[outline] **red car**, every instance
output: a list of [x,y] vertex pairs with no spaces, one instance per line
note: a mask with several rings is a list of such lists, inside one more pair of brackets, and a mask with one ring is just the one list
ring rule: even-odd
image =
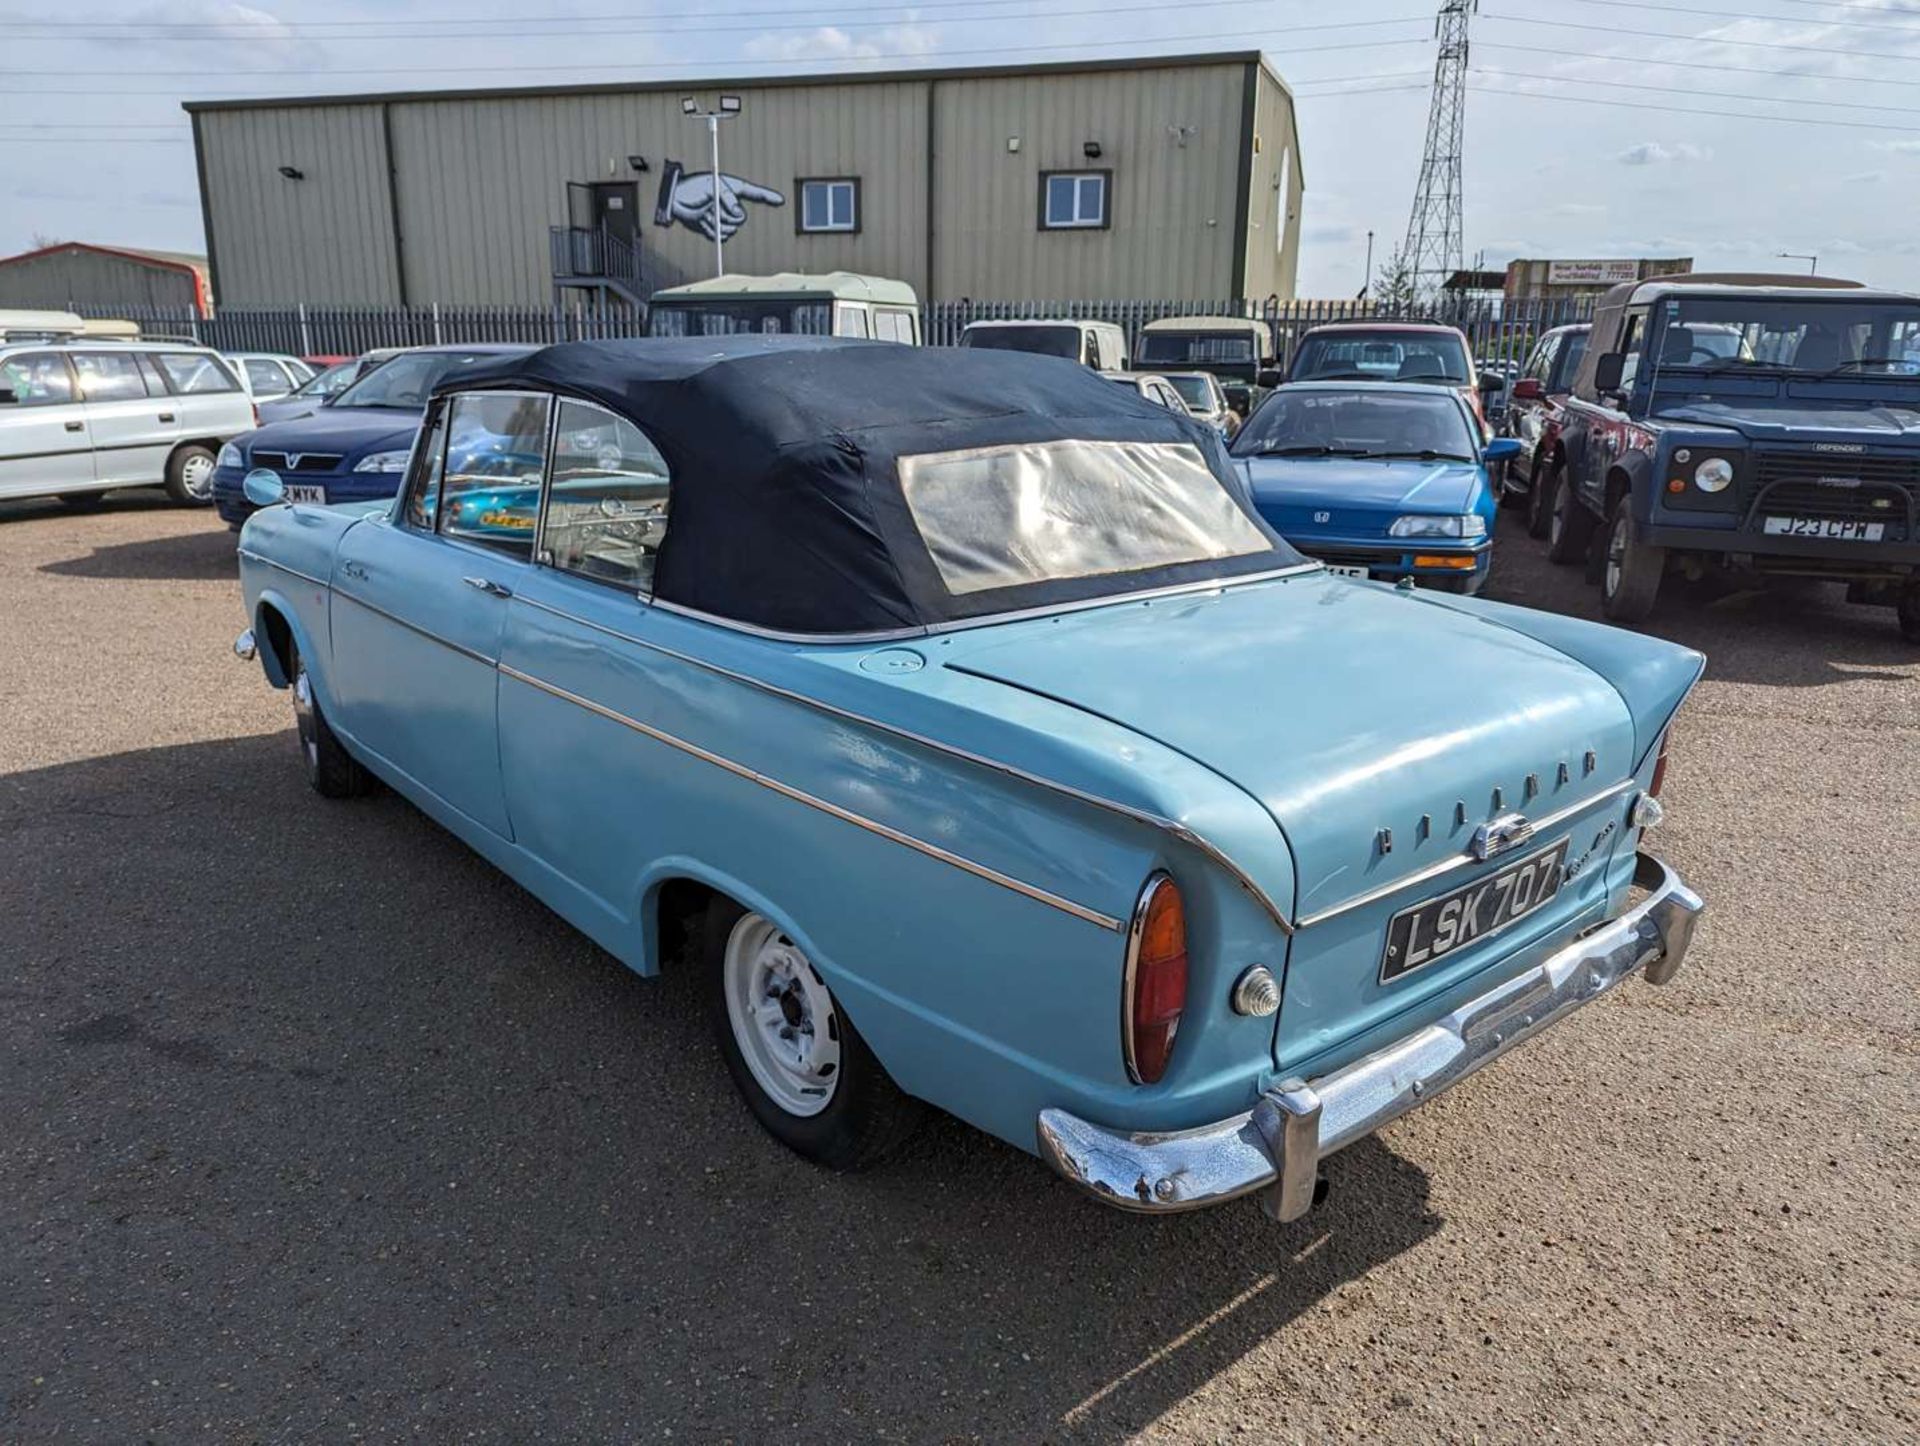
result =
[[1590,326],[1585,323],[1554,328],[1539,339],[1526,365],[1510,389],[1501,431],[1521,443],[1524,451],[1508,465],[1498,482],[1502,504],[1527,507],[1528,534],[1537,538],[1546,534],[1548,522],[1544,482],[1555,456],[1566,403],[1587,344]]
[[1465,334],[1456,327],[1431,322],[1361,321],[1327,324],[1310,328],[1296,344],[1287,376],[1287,381],[1415,381],[1450,385],[1458,389],[1480,422],[1483,434],[1488,432],[1483,394],[1498,387],[1496,378],[1480,378]]

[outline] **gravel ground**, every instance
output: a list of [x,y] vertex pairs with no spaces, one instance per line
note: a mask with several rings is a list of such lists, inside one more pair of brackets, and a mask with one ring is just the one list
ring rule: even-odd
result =
[[[730,1092],[686,971],[641,982],[393,796],[329,806],[301,783],[285,700],[227,654],[241,619],[230,535],[211,518],[128,495],[97,516],[35,503],[0,507],[0,1231],[0,1440],[49,1441],[349,1439],[1262,1440],[1912,1441],[1920,1430],[1920,1045],[1920,660],[1885,611],[1847,608],[1833,589],[1666,603],[1654,629],[1707,651],[1710,673],[1679,723],[1660,846],[1712,903],[1687,970],[1665,991],[1634,986],[1332,1162],[1330,1203],[1294,1227],[1270,1227],[1251,1204],[1156,1223],[1100,1211],[1016,1150],[944,1122],[898,1165],[855,1179],[821,1175],[763,1137]],[[1592,616],[1594,593],[1505,522],[1495,595]]]

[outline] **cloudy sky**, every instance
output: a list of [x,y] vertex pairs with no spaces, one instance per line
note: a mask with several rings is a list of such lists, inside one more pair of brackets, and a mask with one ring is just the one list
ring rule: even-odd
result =
[[[572,0],[540,9],[500,0],[428,0],[407,4],[304,0],[246,5],[213,0],[47,6],[0,0],[0,255],[52,238],[201,250],[200,222],[183,99],[360,91],[1047,61],[1261,47],[1298,92],[1306,186],[1301,294],[1342,296],[1359,290],[1369,229],[1383,257],[1404,231],[1424,134],[1437,0],[1180,0],[925,0],[921,3],[704,0],[698,8],[655,0]],[[1777,252],[1818,253],[1821,271],[1920,290],[1920,0],[1486,0],[1475,22],[1466,166],[1466,249],[1496,266],[1513,256],[1692,255],[1703,269],[1778,269]]]

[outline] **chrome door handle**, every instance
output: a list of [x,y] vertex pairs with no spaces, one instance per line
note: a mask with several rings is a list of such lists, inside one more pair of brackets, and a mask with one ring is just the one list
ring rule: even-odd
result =
[[477,576],[467,576],[462,579],[466,584],[491,596],[501,598],[509,598],[513,595],[509,588],[490,579]]

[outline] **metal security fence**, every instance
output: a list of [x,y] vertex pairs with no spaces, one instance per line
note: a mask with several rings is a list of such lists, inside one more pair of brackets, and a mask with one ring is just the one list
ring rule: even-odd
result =
[[1314,326],[1331,323],[1397,320],[1429,321],[1459,326],[1468,336],[1476,357],[1483,360],[1522,365],[1540,334],[1557,326],[1591,320],[1592,298],[1516,301],[1487,297],[1443,300],[1433,305],[1391,310],[1365,300],[1311,301],[1250,300],[1186,301],[1130,299],[1104,300],[959,301],[931,303],[923,309],[925,338],[931,345],[954,345],[969,322],[989,320],[1073,319],[1116,323],[1126,331],[1131,347],[1137,349],[1141,330],[1151,321],[1186,316],[1232,316],[1260,320],[1271,328],[1280,360],[1288,360],[1300,336]]
[[[645,315],[630,308],[497,306],[301,307],[258,310],[226,309],[207,319],[186,312],[130,311],[125,308],[77,308],[82,314],[136,321],[145,333],[188,337],[223,350],[265,350],[306,356],[355,354],[376,347],[494,342],[535,344],[643,335]],[[1511,301],[1495,296],[1444,300],[1432,306],[1390,311],[1368,300],[1294,301],[1235,299],[1196,301],[1135,299],[1055,300],[969,300],[929,303],[922,308],[923,334],[929,345],[955,345],[969,321],[1053,318],[1107,321],[1121,326],[1137,349],[1140,331],[1151,321],[1178,316],[1243,316],[1264,322],[1274,333],[1277,354],[1284,364],[1302,333],[1324,323],[1397,319],[1441,322],[1462,327],[1479,359],[1508,366],[1521,366],[1540,334],[1557,326],[1591,319],[1592,298]]]
[[304,356],[355,355],[373,348],[441,344],[516,343],[541,344],[644,334],[644,319],[630,313],[581,308],[433,305],[412,307],[296,307],[289,309],[223,310],[209,319],[185,313],[116,308],[75,308],[83,315],[134,321],[146,335],[178,336],[226,351],[267,351]]

